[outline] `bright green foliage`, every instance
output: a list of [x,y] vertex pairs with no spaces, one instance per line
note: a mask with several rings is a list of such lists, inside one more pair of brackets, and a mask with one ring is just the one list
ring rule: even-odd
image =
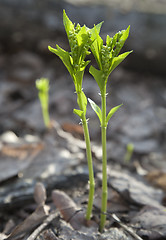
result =
[[82,119],[84,111],[83,113],[83,111],[78,109],[74,109],[73,112],[74,113],[80,117]]
[[56,54],[61,59],[68,70],[74,82],[76,91],[81,91],[82,87],[82,81],[84,72],[86,67],[89,63],[91,61],[85,61],[85,57],[90,54],[89,49],[92,42],[91,37],[91,30],[85,26],[85,25],[81,27],[78,23],[76,27],[71,21],[66,14],[64,9],[63,14],[63,20],[69,43],[71,51],[69,52],[66,51],[61,48],[60,48],[57,44],[55,49],[49,46],[49,50]]
[[49,89],[49,80],[46,78],[40,78],[42,79],[37,79],[36,82],[36,87],[38,90],[38,94],[40,101],[42,109],[42,111],[44,122],[46,127],[49,127],[50,121],[48,109],[49,101],[49,93],[48,95]]
[[100,124],[102,120],[101,116],[102,117],[101,109],[99,107],[96,103],[89,98],[88,99],[88,100],[93,110],[94,110],[98,117],[100,121]]
[[[96,25],[91,32],[91,38],[93,42],[91,46],[91,50],[95,58],[98,65],[98,69],[92,66],[91,66],[89,71],[96,81],[99,87],[101,94],[101,109],[91,100],[89,100],[92,108],[96,113],[100,121],[101,125],[102,149],[102,176],[103,174],[102,181],[102,199],[101,212],[100,229],[101,233],[103,231],[106,219],[107,205],[107,159],[106,138],[106,134],[107,126],[108,122],[115,112],[120,108],[122,104],[111,109],[107,116],[106,107],[106,87],[109,75],[132,51],[126,52],[119,55],[119,53],[123,46],[129,34],[130,26],[125,30],[120,31],[111,38],[108,34],[107,36],[105,45],[104,46],[103,41],[99,34],[97,27]],[[100,25],[98,28],[102,27]]]
[[92,35],[91,38],[93,42],[91,46],[91,50],[97,62],[99,69],[100,70],[98,70],[92,66],[90,68],[90,72],[93,76],[97,82],[99,86],[101,93],[108,80],[108,77],[113,70],[129,55],[132,51],[131,51],[118,55],[125,42],[128,37],[130,28],[130,26],[125,30],[123,30],[115,34],[112,38],[108,35],[107,34],[106,45],[103,44],[103,41],[100,36],[98,30],[97,32],[97,27],[94,27],[94,31],[92,31]]
[[93,201],[95,183],[94,179],[92,159],[89,132],[86,117],[87,99],[82,89],[82,84],[84,72],[86,67],[90,61],[86,61],[85,57],[90,54],[90,49],[93,54],[98,65],[98,69],[92,66],[91,66],[89,71],[95,79],[100,89],[101,95],[101,108],[94,102],[90,99],[88,99],[92,108],[96,113],[100,121],[101,126],[102,148],[103,155],[102,160],[102,198],[101,215],[100,230],[102,232],[105,224],[107,208],[107,162],[106,139],[106,131],[108,122],[115,112],[120,108],[122,104],[111,109],[107,115],[106,106],[106,87],[109,75],[132,51],[126,52],[119,55],[120,52],[129,34],[130,26],[125,30],[116,33],[113,37],[107,36],[105,45],[104,46],[103,41],[99,34],[102,24],[102,22],[90,29],[85,26],[76,25],[75,26],[63,10],[63,21],[70,47],[70,52],[64,50],[57,45],[56,48],[48,47],[50,51],[56,54],[62,61],[72,77],[75,87],[79,109],[74,109],[73,112],[81,118],[84,131],[89,172],[89,200],[86,215],[86,219],[89,220],[91,216]]
[[110,119],[114,114],[123,104],[121,104],[111,109],[106,118],[106,122],[108,123]]
[[[90,61],[85,61],[85,57],[90,54],[89,50],[91,45],[94,42],[91,38],[91,29],[87,28],[85,25],[81,27],[78,23],[76,26],[74,25],[63,10],[63,21],[68,39],[70,47],[70,52],[65,51],[57,45],[55,49],[49,46],[49,50],[57,55],[62,61],[66,67],[70,74],[72,78],[74,83],[77,96],[77,102],[80,109],[74,109],[73,112],[80,117],[83,125],[85,141],[86,143],[86,150],[88,163],[89,173],[89,184],[90,188],[89,193],[89,198],[86,216],[86,219],[89,220],[90,219],[93,205],[93,200],[95,183],[94,178],[92,159],[89,132],[86,117],[87,99],[82,89],[82,84],[84,72],[86,67]],[[100,27],[97,25],[95,31],[99,31]]]

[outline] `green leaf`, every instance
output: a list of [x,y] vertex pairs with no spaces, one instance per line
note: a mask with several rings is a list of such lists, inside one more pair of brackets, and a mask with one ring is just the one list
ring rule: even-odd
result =
[[103,79],[103,75],[102,71],[98,70],[92,66],[91,65],[89,71],[92,76],[93,76],[97,83],[100,89],[101,92],[104,87],[105,83]]
[[112,63],[111,67],[109,71],[109,75],[123,60],[132,52],[134,51],[129,51],[127,52],[126,52],[122,54],[121,53],[118,57],[114,57]]
[[83,111],[82,110],[74,109],[73,112],[74,113],[80,117],[82,120]]
[[102,119],[102,115],[100,107],[93,101],[89,98],[88,99],[88,100],[93,110],[94,110],[98,117],[100,121],[101,124]]
[[130,24],[126,30],[123,30],[119,33],[122,33],[122,35],[119,40],[119,45],[117,53],[118,55],[123,46],[129,35],[130,28]]
[[91,30],[91,39],[93,42],[91,46],[91,50],[95,58],[100,69],[102,68],[101,60],[100,58],[101,46],[103,45],[103,41],[99,34],[102,23],[100,23]]
[[111,109],[107,116],[106,120],[107,124],[110,119],[114,114],[123,104],[121,104]]
[[84,70],[82,71],[77,71],[75,74],[75,85],[76,91],[81,91],[82,87],[82,82],[83,78]]
[[70,57],[69,52],[66,51],[61,48],[57,45],[56,46],[57,48],[55,49],[49,46],[48,45],[48,49],[59,57],[62,61],[68,70],[72,78],[74,73],[73,71],[73,67],[71,63],[71,58],[70,60],[71,56]]
[[67,35],[68,36],[69,36],[69,32],[73,30],[74,29],[74,25],[68,17],[64,9],[63,11],[63,22]]
[[80,108],[80,110],[81,110],[86,114],[87,103],[87,99],[83,91],[82,91],[79,93],[76,94],[81,94],[80,98],[81,100],[81,102],[79,102],[79,97],[77,98],[77,102]]
[[85,25],[82,27],[81,28],[81,29],[76,36],[77,36],[78,46],[82,46],[80,45],[84,44],[82,45],[86,44],[86,43],[88,39],[87,29]]
[[122,31],[123,34],[122,35],[120,39],[121,40],[124,42],[126,41],[129,35],[130,28],[130,24],[127,29]]

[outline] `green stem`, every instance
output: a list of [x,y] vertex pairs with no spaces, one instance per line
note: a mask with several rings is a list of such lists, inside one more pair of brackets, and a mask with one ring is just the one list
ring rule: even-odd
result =
[[[89,192],[89,196],[87,209],[86,214],[86,220],[90,220],[92,211],[93,203],[94,194],[95,186],[94,174],[93,169],[92,156],[91,149],[90,138],[89,133],[88,126],[85,114],[83,114],[82,119],[83,128],[84,132],[84,137],[86,144],[86,152],[88,165],[89,173],[89,188],[90,186]],[[81,91],[76,93],[78,94],[77,95],[79,100],[79,104],[80,110],[84,111],[83,110],[83,104],[81,96]]]
[[43,107],[42,109],[44,122],[46,127],[49,127],[50,120],[49,116],[48,109],[47,107]]
[[102,200],[101,211],[100,228],[100,232],[102,232],[103,231],[106,219],[107,205],[107,155],[106,138],[106,131],[107,127],[106,116],[106,85],[101,93],[102,111],[102,121],[101,125],[102,143]]
[[49,109],[48,105],[49,107],[49,99],[48,92],[44,91],[46,92],[39,92],[39,97],[41,105],[43,118],[45,126],[48,127],[49,127],[50,121],[49,112],[48,107]]

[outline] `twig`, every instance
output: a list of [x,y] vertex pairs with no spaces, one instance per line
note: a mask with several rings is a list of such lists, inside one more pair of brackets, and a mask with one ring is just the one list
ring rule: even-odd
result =
[[39,227],[35,229],[33,233],[26,239],[28,240],[35,240],[37,236],[41,233],[41,231],[53,221],[53,219],[57,217],[57,211],[56,211],[52,213],[45,219],[44,223],[42,223]]
[[122,228],[137,240],[144,240],[139,236],[131,229],[123,223],[121,223],[120,219],[114,214],[107,214],[110,215]]

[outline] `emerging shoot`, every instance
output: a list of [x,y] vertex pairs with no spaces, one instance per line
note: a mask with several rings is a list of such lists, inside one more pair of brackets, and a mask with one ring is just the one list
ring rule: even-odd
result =
[[38,94],[41,105],[43,117],[45,126],[48,128],[50,124],[49,112],[48,108],[49,104],[49,80],[46,78],[40,78],[42,79],[37,79],[36,82],[36,87],[38,90]]
[[129,163],[131,160],[133,154],[134,148],[134,144],[130,143],[128,143],[126,147],[126,152],[124,157],[124,161],[125,163]]
[[125,30],[123,30],[115,34],[112,39],[108,34],[106,40],[106,45],[103,44],[103,41],[99,34],[96,27],[92,30],[91,38],[93,42],[91,46],[91,50],[96,60],[99,70],[91,66],[89,71],[92,75],[96,81],[99,87],[101,96],[101,108],[95,103],[91,100],[89,100],[92,108],[96,113],[100,121],[101,126],[102,148],[102,203],[101,210],[100,231],[102,232],[104,228],[106,219],[107,207],[107,156],[106,137],[107,125],[110,119],[116,111],[120,108],[122,104],[111,109],[107,115],[106,106],[106,94],[107,96],[106,89],[107,83],[110,73],[133,51],[126,52],[119,55],[119,53],[129,35],[130,26]]
[[133,51],[126,52],[122,54],[119,54],[129,34],[130,26],[125,30],[116,33],[113,37],[107,36],[105,45],[104,46],[103,41],[99,34],[102,22],[90,29],[85,26],[82,26],[73,24],[66,14],[64,9],[63,14],[63,21],[70,47],[70,51],[68,52],[56,45],[56,48],[48,47],[50,51],[57,55],[65,65],[73,80],[77,97],[77,102],[80,109],[74,109],[73,111],[81,120],[83,126],[86,145],[86,150],[89,173],[89,187],[90,185],[88,204],[86,214],[86,219],[90,220],[92,211],[94,194],[95,185],[93,169],[92,157],[90,139],[86,116],[87,104],[87,98],[83,91],[82,84],[84,74],[86,66],[91,62],[86,60],[84,58],[92,52],[97,62],[98,68],[91,66],[89,71],[96,81],[99,87],[101,96],[101,108],[94,102],[90,99],[88,99],[92,108],[96,113],[99,119],[101,126],[102,148],[102,201],[101,210],[100,231],[102,232],[105,225],[107,209],[107,157],[106,136],[107,126],[109,121],[114,114],[122,105],[121,104],[113,108],[107,113],[106,106],[106,88],[108,79],[111,72]]
[[[85,61],[85,57],[90,54],[89,49],[92,43],[91,34],[91,30],[84,25],[81,27],[78,23],[76,26],[74,25],[63,10],[63,21],[69,42],[70,48],[70,52],[65,51],[56,44],[56,48],[48,47],[50,51],[56,54],[62,61],[66,67],[70,74],[73,80],[75,86],[75,90],[77,95],[77,102],[80,109],[73,109],[74,113],[80,117],[82,125],[83,125],[85,142],[86,142],[86,149],[87,159],[89,171],[89,185],[90,185],[88,205],[86,215],[86,219],[90,221],[93,204],[93,201],[95,185],[93,169],[92,157],[90,139],[87,121],[86,117],[87,99],[83,91],[82,84],[84,72],[86,67],[90,61]],[[100,28],[98,25],[96,29],[97,32]]]

